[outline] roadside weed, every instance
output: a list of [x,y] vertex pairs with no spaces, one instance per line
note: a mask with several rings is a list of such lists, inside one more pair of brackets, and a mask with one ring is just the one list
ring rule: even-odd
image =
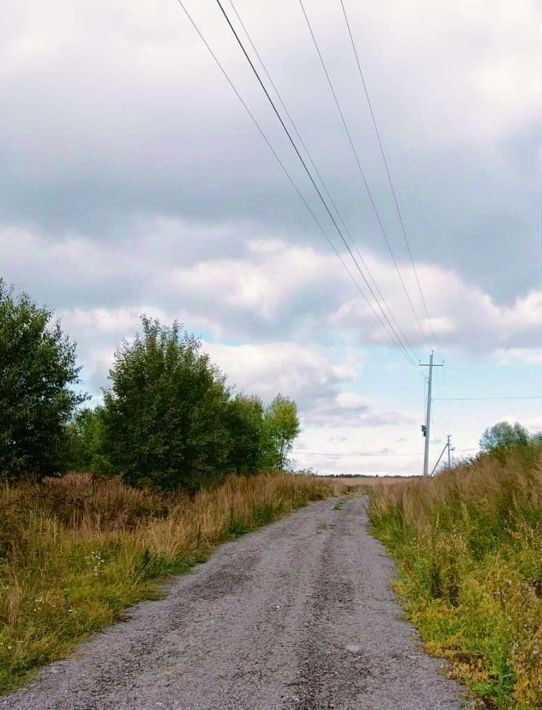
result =
[[484,455],[474,462],[431,479],[411,481],[375,488],[371,508],[371,517],[375,533],[399,561],[399,578],[395,587],[404,600],[409,616],[418,627],[429,650],[452,661],[452,675],[463,680],[491,707],[528,709],[542,707],[542,468],[511,452],[504,459]]

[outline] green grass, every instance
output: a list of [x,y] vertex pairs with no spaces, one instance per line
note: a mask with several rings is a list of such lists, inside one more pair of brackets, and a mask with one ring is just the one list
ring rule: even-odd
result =
[[542,473],[535,449],[524,449],[498,457],[483,456],[474,463],[430,479],[387,485],[375,490],[372,498],[371,517],[375,532],[399,562],[397,589],[404,601],[409,616],[420,630],[429,650],[450,660],[454,676],[463,680],[488,707],[529,709],[542,707]]

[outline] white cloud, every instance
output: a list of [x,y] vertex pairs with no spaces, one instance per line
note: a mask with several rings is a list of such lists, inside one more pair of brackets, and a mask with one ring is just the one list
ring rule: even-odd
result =
[[278,342],[253,345],[227,345],[215,343],[205,343],[204,348],[240,389],[257,394],[268,401],[278,392],[291,396],[306,407],[317,407],[319,402],[333,396],[339,386],[352,382],[358,373],[352,359],[348,358],[337,361],[337,357],[321,348],[307,347],[287,342]]
[[[302,402],[307,446],[317,449],[332,429],[333,443],[343,445],[340,467],[360,465],[350,452],[408,448],[413,416],[409,409],[364,394],[364,352],[384,345],[379,369],[369,373],[384,386],[396,367],[392,342],[316,232],[316,228],[175,2],[113,0],[106,2],[20,0],[6,8],[0,28],[0,81],[3,169],[0,178],[0,252],[3,278],[59,311],[67,330],[79,341],[87,380],[94,389],[103,385],[115,346],[135,332],[141,311],[168,321],[177,318],[206,338],[206,345],[236,383],[267,398],[282,390]],[[542,304],[535,234],[542,167],[539,125],[539,2],[508,0],[385,0],[369,5],[346,0],[411,240],[419,274],[441,349],[504,364],[539,364]],[[358,180],[355,165],[297,4],[280,0],[273,5],[274,33],[266,3],[245,1],[238,5],[393,313],[415,349],[425,348]],[[426,333],[430,331],[406,257],[372,128],[348,47],[338,5],[312,0],[307,5],[400,266]],[[215,6],[188,0],[188,5],[315,210],[318,205]],[[411,471],[418,460],[381,454],[394,470]],[[359,429],[371,431],[359,440]]]
[[[477,285],[467,282],[451,270],[445,270],[437,265],[419,264],[417,270],[430,306],[431,322],[438,341],[444,348],[450,347],[490,354],[496,351],[517,350],[518,345],[528,346],[539,342],[542,319],[542,291],[533,291],[517,298],[510,304],[499,305]],[[381,287],[387,302],[410,342],[416,345],[424,344],[424,340],[398,284],[397,276],[391,265],[368,255],[367,260]],[[331,323],[337,327],[358,331],[359,324],[367,320],[367,307],[357,299],[344,302],[330,317]],[[408,284],[411,277],[410,269],[402,266],[403,277]],[[377,342],[390,342],[391,338],[385,336],[381,327]],[[426,334],[430,333],[428,318],[421,318],[422,326]],[[421,316],[424,311],[419,303],[416,312]]]
[[[394,346],[394,341],[350,283],[334,255],[308,246],[291,245],[276,238],[252,239],[235,258],[203,253],[178,266],[178,251],[173,259],[168,258],[170,249],[175,249],[174,234],[179,234],[181,252],[193,237],[193,226],[181,223],[165,226],[159,223],[155,230],[122,242],[104,243],[75,236],[53,240],[29,230],[9,229],[0,232],[0,249],[5,252],[4,275],[7,280],[63,312],[80,332],[86,318],[101,335],[116,332],[121,337],[134,331],[138,315],[146,311],[167,320],[179,319],[191,330],[212,334],[213,338],[240,339],[244,345],[247,341],[294,343],[326,341],[328,330],[340,347],[376,344]],[[496,356],[499,361],[537,361],[542,323],[542,289],[518,297],[511,303],[499,304],[479,286],[438,265],[418,264],[417,270],[429,304],[433,328],[442,347]],[[392,264],[367,251],[363,255],[404,335],[414,347],[429,345],[414,320]],[[409,287],[426,336],[431,332],[417,295],[410,266],[399,264],[405,282]]]
[[507,349],[499,349],[495,352],[495,356],[498,362],[505,365],[508,365],[516,363],[524,363],[536,365],[542,365],[542,348],[537,347],[529,348],[518,348],[512,347]]
[[[397,3],[387,0],[368,10],[360,5],[357,9],[358,29],[370,44],[364,55],[377,56],[386,73],[392,73],[395,64],[397,80],[393,83],[401,98],[401,103],[410,114],[409,119],[418,129],[422,125],[423,143],[474,141],[492,142],[504,133],[518,128],[533,119],[539,104],[539,83],[535,59],[539,51],[538,29],[540,9],[536,0],[528,0],[519,5],[511,0],[462,0],[455,2],[440,0],[429,5],[422,0],[411,0],[398,8]],[[383,58],[382,47],[393,46]],[[401,60],[403,69],[396,68]],[[354,14],[355,3],[350,3]]]

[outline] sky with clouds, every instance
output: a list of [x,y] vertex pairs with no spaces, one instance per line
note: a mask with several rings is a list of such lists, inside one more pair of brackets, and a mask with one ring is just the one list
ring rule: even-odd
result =
[[[205,348],[239,389],[271,399],[278,391],[296,398],[304,428],[295,450],[296,465],[332,472],[418,473],[421,469],[424,378],[407,360],[355,287],[176,0],[53,0],[49,4],[21,0],[6,7],[0,27],[0,273],[6,281],[54,309],[78,345],[84,387],[98,398],[117,344],[134,335],[142,312],[170,321],[176,318],[201,337]],[[344,0],[393,178],[432,323],[428,323],[405,245],[338,0],[303,0],[397,264],[393,263],[332,98],[298,0],[235,0],[235,5],[379,290],[417,358],[427,359],[434,327],[438,360],[447,364],[436,371],[431,459],[435,461],[449,432],[460,456],[475,449],[482,429],[501,419],[519,420],[533,430],[542,429],[542,399],[443,401],[451,397],[542,396],[542,308],[540,62],[541,2],[533,0],[381,0],[377,3]],[[346,264],[349,258],[213,0],[186,0],[186,5]],[[421,330],[412,315],[399,273],[422,323]],[[229,0],[223,5],[239,27]]]

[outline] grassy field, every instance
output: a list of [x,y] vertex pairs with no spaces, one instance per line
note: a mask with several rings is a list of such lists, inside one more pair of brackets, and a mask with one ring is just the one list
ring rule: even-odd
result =
[[453,675],[464,680],[489,708],[542,708],[542,467],[535,448],[526,448],[503,456],[482,456],[477,461],[430,479],[377,486],[373,489],[371,516],[376,534],[399,561],[400,575],[397,585],[410,617],[420,630],[429,650],[451,660]]
[[66,655],[75,645],[95,631],[116,620],[127,606],[145,598],[152,598],[159,593],[158,580],[168,574],[183,571],[206,558],[217,544],[264,524],[313,500],[329,496],[339,485],[308,476],[269,474],[250,477],[230,477],[222,487],[201,492],[191,498],[183,495],[165,496],[127,487],[118,479],[94,479],[85,475],[72,475],[42,484],[23,484],[0,490],[0,692],[18,686],[38,667]]

